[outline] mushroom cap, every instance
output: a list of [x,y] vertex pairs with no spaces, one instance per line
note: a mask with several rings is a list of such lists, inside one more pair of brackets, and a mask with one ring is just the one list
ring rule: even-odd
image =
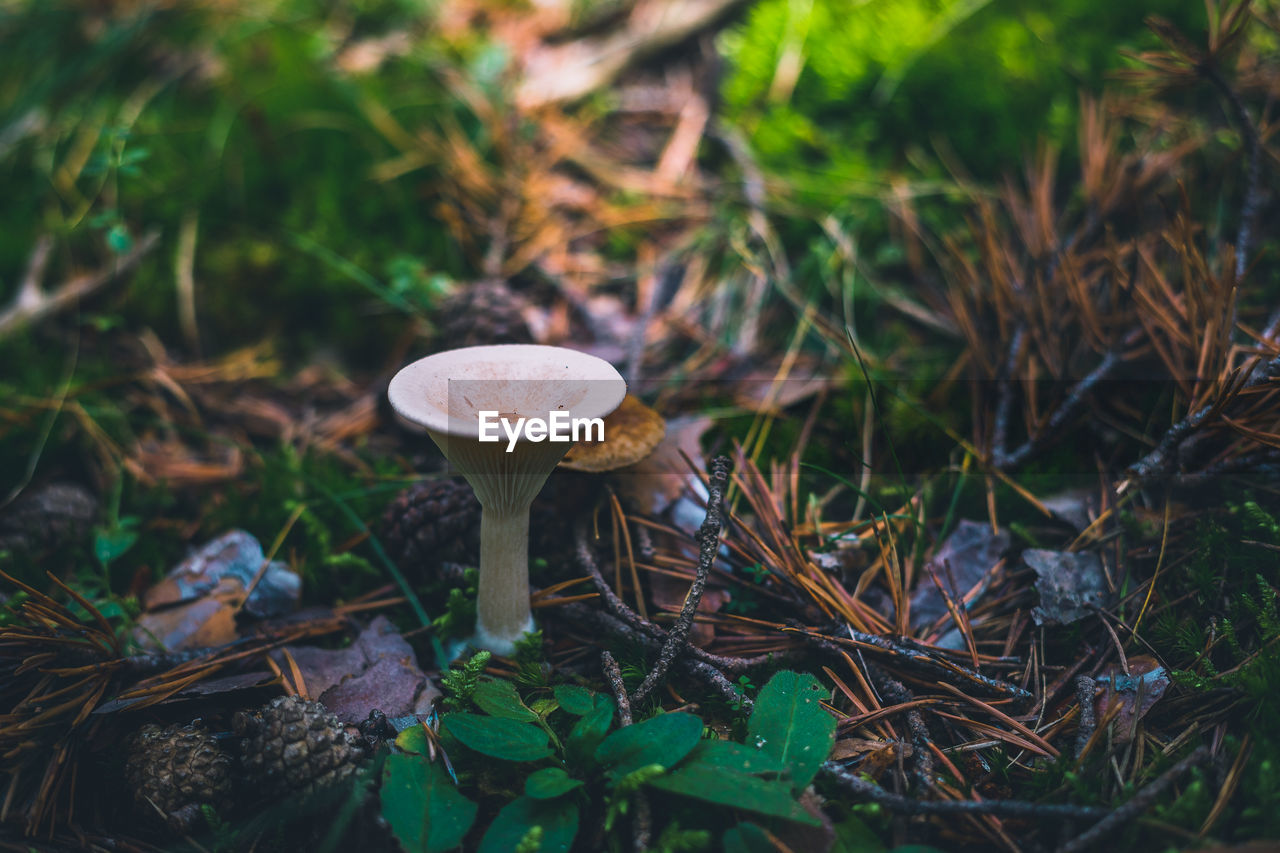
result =
[[616,408],[626,395],[626,383],[616,369],[605,360],[572,349],[538,345],[509,344],[461,348],[431,355],[405,366],[392,379],[387,392],[392,408],[402,417],[434,433],[455,438],[479,439],[479,412],[492,411],[513,422],[518,417],[548,418],[552,412],[565,411],[573,418],[603,418]]
[[595,473],[611,471],[637,463],[649,455],[662,440],[666,430],[663,417],[632,395],[627,395],[616,409],[604,419],[604,441],[580,441],[573,445],[560,463],[560,468]]

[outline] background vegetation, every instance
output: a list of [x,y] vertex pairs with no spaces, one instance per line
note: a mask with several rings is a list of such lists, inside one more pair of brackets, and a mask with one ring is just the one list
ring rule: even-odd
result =
[[[947,753],[984,780],[979,796],[1117,806],[1203,741],[1217,756],[1162,793],[1148,817],[1128,821],[1124,842],[1150,849],[1275,836],[1280,748],[1273,712],[1278,660],[1275,377],[1239,388],[1278,347],[1272,313],[1280,293],[1271,195],[1277,11],[1271,5],[1067,0],[1047,9],[1013,0],[763,0],[734,7],[702,36],[648,53],[578,101],[533,108],[519,100],[536,51],[594,38],[627,18],[610,4],[573,8],[553,28],[531,4],[412,0],[0,0],[0,307],[93,279],[86,296],[0,333],[0,569],[43,591],[54,574],[101,610],[125,654],[145,591],[190,549],[234,527],[246,529],[302,574],[304,605],[344,604],[399,578],[378,537],[387,504],[439,458],[398,431],[382,405],[386,378],[409,358],[472,339],[475,282],[502,280],[539,342],[581,344],[635,369],[633,387],[667,417],[712,414],[702,449],[741,447],[738,475],[756,465],[800,507],[777,526],[814,553],[838,551],[816,520],[881,518],[858,571],[880,556],[923,585],[923,563],[961,518],[988,519],[1020,548],[1065,548],[1083,534],[1046,521],[1041,499],[1074,487],[1095,491],[1096,550],[1114,553],[1116,624],[1014,630],[1036,601],[1026,566],[1002,580],[983,643],[998,658],[996,629],[1065,672],[1081,647],[1095,676],[1125,654],[1159,656],[1174,685],[1149,722],[1168,754],[1126,746],[1026,766],[1008,750]],[[828,816],[843,850],[878,850],[921,836],[941,846],[989,843],[1002,829],[928,831],[830,786]],[[469,617],[453,577],[403,578],[423,603],[391,610],[413,640],[426,669]],[[52,482],[79,485],[95,500],[77,536],[38,531],[22,500]],[[495,673],[519,685],[525,712],[560,683],[563,648]],[[646,783],[599,759],[582,758],[579,775],[609,774],[609,794],[581,804],[624,825],[617,804]],[[488,786],[495,766],[453,744],[487,820],[515,794]],[[696,832],[697,810],[678,800],[659,849],[720,849]],[[1169,468],[1153,455],[1185,420],[1226,413]],[[737,589],[727,610],[774,619],[782,627],[766,582]],[[750,709],[694,695],[735,741],[744,743]],[[712,826],[726,850],[772,849],[740,824]],[[568,744],[576,723],[547,711],[522,722]],[[711,116],[686,152],[672,141],[699,102]],[[654,655],[615,645],[632,690]],[[486,711],[455,667],[454,713]],[[590,518],[597,504],[570,487],[557,493],[570,514]],[[564,553],[543,566],[545,583],[581,575]],[[778,377],[784,408],[743,403]],[[739,510],[767,527],[768,514],[744,482]],[[1074,384],[1113,359],[1104,394]],[[1145,263],[1154,272],[1129,288],[1104,283]],[[875,593],[903,607],[887,567]],[[771,671],[737,682],[740,695],[756,695]],[[768,562],[733,553],[739,579]],[[0,626],[21,623],[14,585]],[[1256,121],[1257,155],[1233,99]],[[448,790],[434,768],[412,784]],[[791,662],[826,686],[832,670]],[[1231,70],[1226,96],[1206,68]],[[394,773],[418,773],[397,753]]]

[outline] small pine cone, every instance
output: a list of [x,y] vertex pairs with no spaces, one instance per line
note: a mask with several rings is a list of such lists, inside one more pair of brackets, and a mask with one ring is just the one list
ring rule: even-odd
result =
[[232,780],[230,756],[220,748],[216,740],[199,723],[163,727],[147,724],[128,740],[125,773],[137,809],[145,816],[158,819],[161,813],[172,830],[187,832],[201,820],[201,806],[207,805],[224,812],[231,804]]
[[383,516],[384,544],[388,553],[399,566],[416,578],[433,577],[443,561],[475,566],[478,560],[481,509],[470,485],[459,479],[442,479],[418,483],[402,491],[388,507]]
[[98,513],[97,501],[87,490],[76,484],[55,482],[25,493],[9,507],[0,511],[0,551],[37,555],[67,543],[83,540]]
[[278,697],[256,711],[236,713],[232,726],[239,737],[240,766],[250,795],[256,799],[273,799],[292,793],[308,793],[347,778],[357,770],[364,754],[358,734],[350,731],[320,703],[307,701],[295,696]]
[[441,303],[440,326],[444,349],[483,345],[533,343],[533,338],[523,315],[528,301],[499,280],[487,279],[464,286]]

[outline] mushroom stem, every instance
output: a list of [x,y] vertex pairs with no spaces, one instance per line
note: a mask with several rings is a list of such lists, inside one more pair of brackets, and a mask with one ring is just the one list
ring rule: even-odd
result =
[[[458,349],[422,358],[401,369],[387,386],[390,404],[404,420],[422,426],[454,467],[466,477],[482,507],[480,564],[475,645],[508,656],[522,635],[534,628],[529,600],[528,569],[529,508],[547,478],[568,449],[570,438],[555,435],[548,422],[556,423],[556,414],[590,421],[602,419],[618,407],[627,392],[624,380],[607,361],[569,349],[530,345],[499,345]],[[487,430],[500,414],[507,441]]]
[[496,509],[482,506],[480,559],[475,644],[501,655],[510,655],[523,634],[535,630],[531,612],[527,569],[528,563],[529,509]]

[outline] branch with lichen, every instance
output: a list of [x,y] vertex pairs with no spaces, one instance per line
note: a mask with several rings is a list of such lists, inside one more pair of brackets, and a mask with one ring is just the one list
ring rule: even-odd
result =
[[1016,685],[991,677],[947,659],[928,647],[903,639],[899,641],[886,637],[859,632],[847,625],[840,628],[848,637],[831,636],[812,632],[794,623],[783,628],[785,632],[802,635],[811,646],[837,657],[842,657],[846,646],[856,650],[888,655],[897,664],[907,669],[914,669],[923,676],[945,683],[976,690],[1005,699],[1027,702],[1034,698],[1030,692]]
[[[608,650],[601,652],[602,669],[614,695],[618,710],[620,727],[629,727],[633,722],[631,703],[618,664]],[[652,833],[651,812],[648,798],[641,788],[631,795],[634,812],[632,824],[635,853],[644,853],[648,848]]]
[[1074,749],[1074,755],[1077,760],[1082,756],[1097,727],[1096,709],[1094,702],[1096,687],[1096,683],[1094,679],[1086,675],[1081,675],[1076,678],[1075,682],[1077,702],[1080,710],[1080,717]]
[[[930,749],[931,739],[922,715],[918,709],[910,707],[905,716],[912,743],[912,769],[918,784],[926,788],[933,784],[933,761]],[[879,667],[868,665],[866,669],[877,689],[885,699],[899,705],[910,705],[916,698],[904,685]]]
[[[1153,449],[1129,468],[1128,475],[1131,481],[1142,486],[1148,486],[1171,480],[1182,486],[1185,474],[1178,471],[1178,455],[1184,444],[1199,435],[1215,420],[1221,420],[1225,409],[1242,391],[1256,387],[1280,375],[1280,356],[1260,363],[1247,373],[1243,372],[1221,392],[1217,400],[1189,414],[1171,426]],[[1242,458],[1262,460],[1275,456],[1268,449]],[[1236,467],[1231,470],[1250,470]],[[1229,473],[1225,469],[1219,473]]]
[[708,487],[706,515],[697,535],[699,543],[699,559],[695,576],[678,618],[668,633],[660,652],[657,663],[634,693],[633,698],[638,701],[648,695],[662,681],[675,658],[688,646],[688,636],[703,593],[710,570],[719,551],[719,537],[724,525],[723,503],[731,462],[727,456],[719,456],[712,462]]
[[[616,620],[628,627],[628,636],[642,637],[658,644],[664,644],[669,636],[666,630],[641,616],[618,597],[605,580],[589,544],[585,524],[579,524],[575,532],[576,552],[579,565],[586,571],[609,611]],[[688,644],[684,652],[701,663],[718,670],[741,673],[761,667],[782,663],[798,655],[800,650],[791,649],[748,657],[739,657],[718,655]]]

